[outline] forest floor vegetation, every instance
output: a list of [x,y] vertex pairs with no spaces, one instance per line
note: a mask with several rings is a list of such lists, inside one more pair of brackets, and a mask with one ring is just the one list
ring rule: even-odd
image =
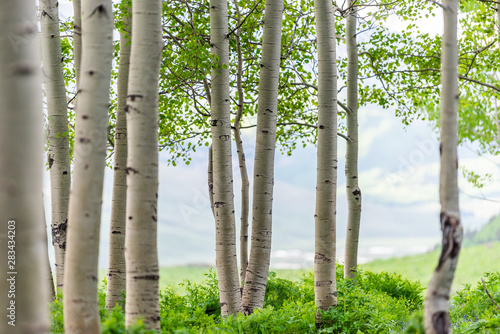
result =
[[[212,269],[204,274],[204,282],[195,283],[188,280],[162,288],[160,297],[161,333],[314,333],[424,333],[422,324],[423,288],[420,283],[403,278],[400,274],[383,272],[376,273],[366,270],[360,270],[357,280],[343,280],[343,266],[337,265],[338,306],[323,314],[325,326],[316,330],[315,319],[316,309],[314,303],[314,279],[311,272],[303,274],[301,278],[295,281],[277,277],[275,272],[270,272],[264,308],[248,316],[241,315],[222,318],[220,312],[217,277]],[[500,327],[500,312],[486,294],[482,282],[472,285],[468,284],[451,299],[451,321],[454,333],[495,333]],[[103,284],[99,290],[101,325],[103,334],[118,334],[122,333],[137,334],[155,333],[144,329],[143,323],[139,323],[125,330],[125,314],[123,310],[124,304],[118,304],[111,312],[105,309],[106,280]],[[60,292],[51,306],[52,316],[51,333],[63,333],[62,296]],[[493,299],[500,303],[500,272],[483,274],[486,286]]]

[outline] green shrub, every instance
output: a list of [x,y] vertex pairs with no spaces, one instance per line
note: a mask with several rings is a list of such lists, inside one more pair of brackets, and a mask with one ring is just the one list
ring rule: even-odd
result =
[[[450,319],[454,333],[498,333],[500,326],[500,312],[489,298],[484,289],[482,282],[478,281],[474,289],[471,285],[467,285],[452,298],[450,310]],[[484,280],[488,290],[493,299],[498,303],[500,302],[500,272],[494,273],[484,273]]]
[[[241,315],[221,318],[218,290],[218,282],[214,270],[206,274],[203,284],[197,284],[186,281],[182,283],[184,293],[179,293],[175,287],[170,286],[160,292],[160,324],[162,333],[256,333],[316,333],[316,308],[314,304],[314,280],[313,273],[306,274],[297,282],[279,278],[272,271],[269,275],[263,310],[255,310],[253,314],[247,316]],[[319,333],[401,333],[406,327],[411,328],[410,312],[421,307],[421,288],[419,284],[408,281],[395,274],[360,272],[356,280],[343,280],[343,266],[337,266],[338,306],[323,314],[325,322]],[[103,334],[139,334],[154,333],[145,329],[141,322],[125,330],[125,315],[120,304],[111,311],[105,310],[105,301],[106,281],[99,291],[99,308]],[[59,291],[58,298],[52,305],[52,333],[62,333],[63,323],[61,295]]]

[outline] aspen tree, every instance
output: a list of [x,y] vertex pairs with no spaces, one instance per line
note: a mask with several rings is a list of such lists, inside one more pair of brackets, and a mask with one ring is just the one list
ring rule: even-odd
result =
[[440,201],[441,205],[440,222],[442,234],[442,249],[437,266],[427,288],[424,310],[424,326],[427,334],[441,334],[450,333],[449,302],[450,289],[454,276],[462,241],[463,229],[460,220],[457,174],[458,164],[457,150],[458,140],[458,52],[457,29],[457,18],[458,0],[443,0],[442,4],[444,20],[444,32],[442,40],[441,67],[441,132],[440,155]]
[[82,4],[83,27],[81,76],[79,80],[74,153],[75,157],[74,168],[74,177],[70,197],[67,241],[66,264],[64,276],[64,316],[66,333],[100,333],[100,320],[97,295],[98,282],[97,278],[102,195],[108,128],[109,97],[113,51],[112,37],[113,25],[113,16],[111,0],[84,0]]
[[157,238],[158,165],[158,82],[162,50],[162,27],[161,23],[162,7],[162,0],[132,1],[132,39],[126,111],[127,115],[127,130],[128,144],[126,173],[127,177],[125,251],[126,269],[126,326],[129,327],[142,318],[147,329],[160,330],[159,301],[159,276]]
[[236,144],[239,167],[242,185],[241,188],[241,214],[240,237],[240,276],[241,284],[243,285],[246,275],[246,271],[248,264],[248,228],[249,224],[248,220],[249,212],[249,181],[244,150],[240,132],[240,124],[243,113],[244,103],[244,94],[242,85],[243,77],[243,56],[241,46],[241,15],[238,0],[234,0],[234,3],[237,15],[236,23],[238,27],[235,35],[236,43],[238,64],[237,75],[238,105],[238,110],[234,122],[234,136]]
[[69,197],[71,178],[69,145],[68,138],[68,125],[66,91],[62,58],[59,23],[58,0],[40,0],[41,14],[40,20],[41,26],[41,39],[43,66],[49,127],[48,137],[49,141],[48,164],[50,172],[51,196],[51,215],[52,243],[54,247],[55,257],[56,284],[58,288],[63,289],[64,262],[66,247],[66,233],[67,229]]
[[49,316],[48,312],[49,290],[47,282],[47,261],[46,230],[43,226],[43,210],[41,198],[42,191],[43,151],[42,110],[39,43],[34,0],[5,0],[0,2],[0,247],[1,253],[0,268],[2,275],[0,282],[0,304],[1,310],[0,333],[19,334],[49,333]]
[[347,123],[346,162],[345,170],[346,178],[346,191],[348,206],[348,211],[347,226],[345,247],[344,278],[354,278],[357,273],[357,268],[361,211],[361,191],[358,184],[358,65],[358,48],[356,38],[357,13],[355,5],[355,1],[349,0],[347,2],[350,12],[347,17],[346,28],[347,56],[348,60],[347,71],[347,111],[346,115]]
[[276,139],[277,104],[281,51],[281,40],[282,18],[284,9],[282,0],[266,0],[265,7],[262,47],[262,58],[260,66],[259,98],[257,116],[256,145],[255,151],[253,193],[252,222],[251,247],[243,294],[243,311],[247,314],[252,313],[254,309],[263,307],[265,293],[270,262],[272,226],[272,211],[274,176],[274,159]]
[[114,167],[113,188],[109,242],[109,255],[108,280],[106,298],[106,308],[109,310],[115,307],[117,302],[121,300],[121,293],[126,287],[126,274],[124,248],[125,243],[126,201],[126,174],[127,152],[127,133],[126,112],[125,112],[128,84],[131,46],[130,31],[130,8],[124,1],[123,3],[127,9],[122,18],[125,27],[125,31],[120,31],[120,52],[118,76],[116,125],[114,143]]
[[81,4],[82,0],[72,0],[73,4],[74,15],[73,30],[73,43],[74,51],[73,49],[74,60],[74,64],[76,84],[77,88],[79,87],[80,71],[81,66],[82,48],[82,17],[81,13],[82,9]]
[[229,86],[229,48],[227,0],[210,0],[210,11],[211,51],[214,61],[211,73],[212,84],[211,97],[212,160],[213,166],[213,191],[214,213],[216,229],[216,261],[221,309],[222,316],[235,315],[241,311],[241,292],[239,283],[236,250],[236,237],[234,207],[231,143],[230,103]]
[[[317,157],[316,205],[315,222],[315,248],[314,267],[315,289],[315,302],[318,310],[325,311],[337,304],[336,277],[336,199],[337,177],[337,83],[336,50],[334,8],[330,0],[315,0],[314,5],[318,51],[318,134]],[[321,325],[321,312],[317,312],[316,324]]]

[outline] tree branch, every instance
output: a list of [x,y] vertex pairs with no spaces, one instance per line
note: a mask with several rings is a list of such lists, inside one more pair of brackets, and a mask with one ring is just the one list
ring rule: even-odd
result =
[[500,307],[495,301],[492,297],[487,289],[484,281],[482,277],[481,279],[482,283],[486,293],[487,293],[487,294],[489,298],[496,307],[499,311],[500,309]]

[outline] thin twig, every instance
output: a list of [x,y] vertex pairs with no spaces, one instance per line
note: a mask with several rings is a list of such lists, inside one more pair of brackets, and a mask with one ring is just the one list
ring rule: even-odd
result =
[[500,307],[494,300],[487,289],[484,281],[482,277],[481,279],[482,283],[485,290],[488,296],[492,302],[496,307],[499,311],[500,309]]

